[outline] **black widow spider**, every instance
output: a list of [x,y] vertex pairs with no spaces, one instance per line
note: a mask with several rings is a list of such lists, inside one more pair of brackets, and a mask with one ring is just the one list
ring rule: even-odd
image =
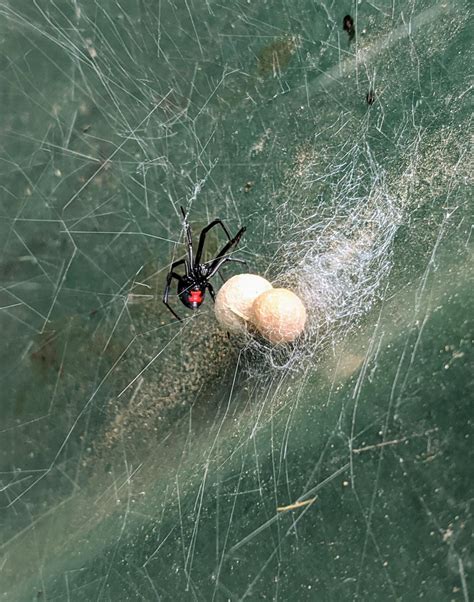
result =
[[[186,238],[187,246],[186,258],[173,262],[168,273],[163,297],[163,301],[166,306],[177,319],[182,320],[168,303],[172,278],[177,279],[177,294],[182,303],[190,309],[195,310],[203,303],[206,289],[208,290],[213,300],[215,300],[214,290],[209,281],[225,263],[230,262],[247,263],[243,260],[227,256],[231,248],[237,245],[246,229],[242,227],[232,239],[224,223],[219,218],[215,219],[201,230],[196,255],[193,255],[192,234],[191,228],[188,222],[185,210],[181,207]],[[229,240],[214,258],[207,262],[200,264],[207,233],[217,225],[221,226]],[[185,275],[180,275],[173,270],[183,264],[185,265]]]

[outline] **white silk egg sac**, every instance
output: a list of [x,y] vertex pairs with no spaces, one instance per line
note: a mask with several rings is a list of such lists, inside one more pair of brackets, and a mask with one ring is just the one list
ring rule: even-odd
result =
[[273,288],[264,292],[256,298],[253,304],[252,309],[251,321],[264,338],[273,344],[293,342],[303,331],[306,323],[307,316],[305,306],[299,297],[290,290],[282,288]]
[[252,311],[252,306],[256,298],[264,292],[272,289],[272,284],[262,277],[254,274],[240,274],[232,277],[224,283],[217,294],[214,307],[216,317],[221,326],[234,333],[244,333],[247,329],[247,323],[250,319]]

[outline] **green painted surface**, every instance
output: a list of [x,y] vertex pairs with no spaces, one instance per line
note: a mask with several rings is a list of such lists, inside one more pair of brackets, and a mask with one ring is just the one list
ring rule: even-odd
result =
[[[20,1],[0,4],[0,339],[0,598],[9,601],[52,600],[470,600],[473,595],[472,498],[473,300],[471,171],[469,137],[472,103],[468,73],[472,54],[469,2],[392,1],[351,3],[167,1]],[[179,204],[189,207],[195,232],[219,215],[234,232],[243,223],[248,229],[238,252],[253,271],[300,291],[311,313],[307,337],[292,349],[274,350],[258,341],[243,347],[216,326],[210,302],[178,324],[160,303],[168,265],[183,253]],[[355,18],[357,36],[350,42],[341,25],[347,12]],[[210,255],[223,241],[214,233],[207,242]],[[365,102],[368,91],[375,90],[375,104]]]

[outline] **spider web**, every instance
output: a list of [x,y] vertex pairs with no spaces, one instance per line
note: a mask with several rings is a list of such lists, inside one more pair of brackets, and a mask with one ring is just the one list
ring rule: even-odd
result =
[[[120,3],[115,0],[38,1],[1,3],[1,87],[0,307],[1,357],[0,488],[1,496],[0,591],[6,600],[221,600],[406,599],[426,597],[467,601],[472,594],[471,415],[472,302],[470,107],[472,84],[467,73],[471,8],[461,0],[448,4],[424,1],[338,3],[171,1]],[[235,253],[246,260],[251,271],[298,292],[309,312],[306,336],[295,345],[277,349],[256,338],[229,338],[216,324],[209,298],[199,312],[186,312],[174,293],[170,301],[185,321],[176,323],[161,302],[168,267],[185,252],[179,205],[186,206],[194,233],[219,216],[233,234],[244,224],[248,228]],[[207,240],[206,257],[213,257],[225,239],[214,230]],[[351,42],[341,24],[348,11],[353,16],[357,34]],[[230,265],[221,271],[227,278],[239,268]],[[375,104],[366,104],[369,91],[375,91]]]

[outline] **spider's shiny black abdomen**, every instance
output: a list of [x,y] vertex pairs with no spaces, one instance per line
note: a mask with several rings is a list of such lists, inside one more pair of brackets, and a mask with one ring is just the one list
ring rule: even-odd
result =
[[184,275],[178,283],[177,292],[179,298],[184,305],[190,309],[195,309],[199,307],[204,300],[205,292],[205,285],[201,286],[197,285],[193,279]]

